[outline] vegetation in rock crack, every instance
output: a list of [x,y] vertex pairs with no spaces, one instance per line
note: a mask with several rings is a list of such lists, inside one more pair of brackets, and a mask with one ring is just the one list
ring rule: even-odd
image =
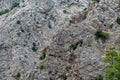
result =
[[80,76],[80,80],[83,80],[82,76],[81,78]]
[[25,32],[23,28],[21,26],[21,32]]
[[66,13],[68,11],[64,10],[63,9],[63,13]]
[[101,31],[103,30],[98,29],[95,34],[96,38],[100,39],[104,42],[109,38],[109,34],[105,32]]
[[42,69],[44,69],[44,63],[42,62],[39,63],[39,68]]
[[42,60],[44,60],[45,59],[48,47],[49,46],[45,47],[42,51],[42,53],[39,59]]
[[116,21],[120,26],[120,17],[117,17]]
[[17,78],[20,78],[21,75],[19,71],[16,75]]
[[67,80],[67,78],[66,74],[62,74],[61,76],[60,74],[60,78],[63,80]]
[[87,17],[88,12],[86,8],[85,7],[84,12],[82,18],[82,20],[85,20]]
[[17,24],[21,24],[20,20],[16,20],[18,21],[16,22]]
[[[108,50],[110,45],[115,45],[120,44],[120,0],[0,0],[0,80],[33,80],[37,79],[40,80],[120,80],[120,60],[118,56],[119,51],[117,50],[118,48]],[[109,59],[106,61],[104,63],[104,58]],[[113,55],[112,53],[116,53],[118,55]]]
[[87,14],[83,15],[83,18],[81,19],[85,20],[87,18]]
[[120,80],[120,46],[116,46],[118,47],[112,47],[107,51],[106,52],[106,57],[104,58],[104,62],[108,64],[103,68],[105,69],[103,69],[105,73],[104,78],[104,80]]
[[101,1],[99,0],[91,0],[95,3],[99,3]]
[[120,8],[120,0],[119,1],[118,7]]
[[37,44],[33,42],[33,46],[32,49],[35,53],[38,49],[36,45]]
[[0,16],[9,12],[9,10],[7,9],[0,11]]
[[68,13],[68,11],[67,10],[63,10],[63,13]]
[[83,42],[84,41],[81,40],[77,41],[70,45],[70,48],[74,50],[78,47],[78,45],[82,46]]
[[15,8],[15,7],[19,7],[19,3],[16,3],[16,2],[12,4],[11,9],[11,10]]

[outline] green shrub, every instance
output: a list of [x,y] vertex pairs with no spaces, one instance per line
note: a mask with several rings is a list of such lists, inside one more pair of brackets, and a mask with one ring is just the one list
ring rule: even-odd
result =
[[21,26],[21,32],[25,32],[23,28]]
[[19,3],[16,3],[16,2],[12,4],[11,9],[11,10],[15,8],[15,7],[19,7]]
[[83,18],[81,19],[85,20],[87,18],[87,14],[83,15]]
[[21,22],[19,20],[15,23],[20,24],[21,24]]
[[80,80],[83,80],[82,76],[81,78],[80,76]]
[[107,51],[106,52],[106,57],[104,58],[104,62],[108,64],[103,68],[105,69],[103,69],[105,73],[104,80],[120,80],[120,46],[116,46],[118,47],[112,47]]
[[67,13],[67,11],[65,10],[63,10],[63,13]]
[[60,74],[60,78],[62,78],[62,80],[67,80],[67,78],[66,74],[62,74],[61,76]]
[[32,49],[35,53],[37,51],[37,47],[33,46]]
[[82,46],[83,42],[84,41],[80,40],[76,42],[75,42],[72,44],[71,44],[70,48],[74,50],[78,47],[78,45]]
[[91,0],[95,3],[99,3],[101,1],[99,0]]
[[19,71],[16,75],[17,78],[20,78],[21,75]]
[[45,69],[43,68],[45,67],[43,62],[40,62],[39,64],[39,68],[41,69]]
[[38,49],[36,45],[37,44],[33,42],[33,46],[32,49],[35,53]]
[[42,54],[39,59],[42,60],[44,60],[45,59],[48,47],[49,46],[45,47],[42,51]]
[[9,10],[7,9],[0,11],[0,16],[9,12]]
[[95,34],[96,38],[98,38],[99,40],[99,38],[104,42],[109,38],[109,34],[102,31],[103,30],[98,29]]
[[116,21],[120,26],[120,18],[119,16],[116,20]]

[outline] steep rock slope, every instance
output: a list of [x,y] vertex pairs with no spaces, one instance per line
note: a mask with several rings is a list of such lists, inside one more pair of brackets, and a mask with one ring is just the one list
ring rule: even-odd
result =
[[[116,22],[117,17],[119,17],[119,0],[102,0],[98,3],[94,3],[93,1],[89,0],[0,0],[0,11],[5,13],[0,15],[0,80],[78,80],[82,79],[85,80],[89,80],[94,79],[98,75],[103,73],[102,68],[104,65],[103,61],[104,53],[109,46],[112,45],[118,44],[120,36],[119,33],[119,26]],[[109,33],[110,35],[109,39],[104,43],[100,39],[96,39],[95,34],[97,29],[101,29],[104,31]],[[3,12],[7,9],[7,12]]]

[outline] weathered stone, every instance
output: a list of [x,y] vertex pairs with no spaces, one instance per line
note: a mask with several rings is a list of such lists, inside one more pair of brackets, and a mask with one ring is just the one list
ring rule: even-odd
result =
[[[119,37],[120,37],[119,32],[120,29],[118,24],[116,22],[117,17],[119,17],[119,8],[118,4],[119,0],[102,0],[98,3],[95,3],[90,0],[0,0],[0,12],[6,10],[10,10],[0,16],[0,80],[61,80],[65,79],[70,80],[80,80],[81,78],[84,80],[89,80],[93,79],[98,75],[103,73],[102,68],[105,64],[103,62],[104,53],[110,45],[120,44]],[[104,43],[100,40],[95,38],[95,33],[97,29],[101,29],[109,33],[110,35],[109,39]],[[40,60],[40,56],[44,53],[44,59]],[[73,49],[71,48],[71,44],[75,48]],[[17,3],[20,5],[18,6],[13,3]],[[35,51],[34,52],[33,47],[35,47]]]

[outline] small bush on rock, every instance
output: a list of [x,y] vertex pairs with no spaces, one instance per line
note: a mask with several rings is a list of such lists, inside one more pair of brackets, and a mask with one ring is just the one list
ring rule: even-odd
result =
[[19,3],[16,3],[16,2],[12,4],[11,9],[11,10],[15,8],[15,7],[19,7]]
[[23,28],[21,26],[21,32],[25,32]]
[[82,40],[78,40],[80,41],[75,42],[72,44],[71,44],[70,48],[74,50],[78,47],[78,45],[82,46],[83,41]]
[[59,76],[63,79],[61,80],[67,80],[67,78],[66,74],[63,74]]
[[19,71],[16,75],[17,78],[20,78],[21,75]]
[[0,16],[9,12],[9,10],[7,9],[0,11]]
[[32,49],[35,53],[38,49],[36,45],[37,44],[33,42],[33,46]]
[[65,10],[63,10],[63,13],[67,13],[67,11]]
[[104,62],[108,64],[103,68],[105,69],[103,69],[105,73],[104,78],[104,80],[120,80],[120,46],[114,47],[114,46],[110,48],[108,49],[110,50],[106,51],[106,57],[104,58]]
[[49,46],[45,47],[42,51],[42,54],[39,59],[42,60],[44,60],[45,59],[48,47]]
[[19,20],[15,23],[20,24],[21,24],[20,20]]
[[118,17],[116,21],[120,26],[120,17]]
[[83,21],[84,20],[87,18],[87,14],[86,13],[83,17]]
[[99,3],[101,1],[99,0],[91,0],[95,3]]
[[45,68],[43,67],[45,67],[43,62],[40,62],[39,65],[39,67],[41,70]]
[[102,31],[103,30],[98,29],[95,34],[96,38],[98,38],[99,40],[99,38],[104,42],[109,38],[109,34]]

